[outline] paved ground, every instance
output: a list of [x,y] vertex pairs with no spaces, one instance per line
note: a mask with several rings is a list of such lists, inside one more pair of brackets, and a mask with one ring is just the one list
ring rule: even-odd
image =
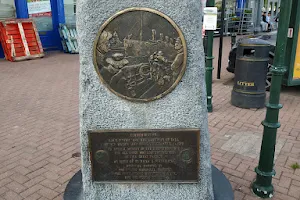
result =
[[[79,127],[78,112],[78,77],[79,71],[78,56],[59,53],[48,53],[46,57],[38,60],[15,63],[0,60],[0,189],[0,199],[11,200],[28,199],[26,200],[45,199],[61,200],[66,185],[69,180],[80,168],[80,159],[78,155],[80,148],[78,131]],[[263,126],[259,125],[265,115],[265,109],[258,110],[252,109],[241,109],[234,107],[230,104],[230,94],[233,82],[232,75],[225,70],[229,46],[229,39],[225,39],[222,78],[216,81],[216,69],[214,73],[213,94],[214,112],[209,114],[209,124],[211,136],[212,156],[212,161],[230,180],[235,192],[235,200],[251,200],[256,198],[251,192],[250,185],[255,177],[253,170],[257,165]],[[299,88],[284,88],[281,100],[284,106],[280,113],[282,125],[278,132],[278,141],[275,166],[277,173],[274,179],[276,191],[274,199],[279,200],[300,200],[300,169],[294,170],[290,166],[296,162],[300,163],[300,92]],[[217,39],[215,45],[215,57],[217,54]]]

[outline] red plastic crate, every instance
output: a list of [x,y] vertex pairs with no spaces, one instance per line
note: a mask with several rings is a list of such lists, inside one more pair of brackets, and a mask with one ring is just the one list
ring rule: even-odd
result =
[[35,25],[32,19],[8,19],[10,20],[0,21],[0,39],[4,52],[6,59],[10,61],[18,61],[30,59],[39,58],[44,56],[43,50],[37,30]]

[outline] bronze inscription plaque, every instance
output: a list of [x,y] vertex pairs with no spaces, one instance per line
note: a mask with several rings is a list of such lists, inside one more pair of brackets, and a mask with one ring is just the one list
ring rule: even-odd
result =
[[109,131],[88,131],[90,156],[92,167],[92,180],[98,182],[172,182],[177,183],[194,182],[198,182],[199,153],[200,131],[193,129],[185,129],[181,130],[131,130]]
[[129,100],[146,102],[160,98],[173,90],[180,81],[186,69],[187,51],[185,40],[181,31],[175,23],[167,16],[155,10],[144,8],[131,8],[122,11],[116,14],[106,21],[101,27],[94,44],[94,65],[101,81],[115,94]]

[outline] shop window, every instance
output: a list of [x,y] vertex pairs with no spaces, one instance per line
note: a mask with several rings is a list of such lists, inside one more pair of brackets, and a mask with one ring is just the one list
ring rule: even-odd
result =
[[16,12],[15,7],[14,0],[0,0],[0,20],[11,18],[16,18]]
[[76,23],[76,0],[64,0],[65,19],[66,24],[71,25],[75,25]]

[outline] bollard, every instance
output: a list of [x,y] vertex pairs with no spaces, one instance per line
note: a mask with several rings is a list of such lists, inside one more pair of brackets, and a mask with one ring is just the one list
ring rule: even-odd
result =
[[[293,1],[287,0],[281,0],[281,9],[277,39],[276,46],[274,65],[271,69],[272,75],[272,81],[271,85],[269,102],[266,104],[267,110],[265,119],[262,123],[264,127],[263,137],[260,154],[259,163],[255,170],[257,174],[256,178],[252,185],[252,191],[258,196],[262,198],[273,198],[274,188],[272,184],[272,180],[275,175],[274,165],[275,145],[276,147],[277,130],[280,126],[280,122],[278,121],[279,111],[282,107],[280,103],[280,94],[282,79],[286,71],[286,55],[285,57],[287,42],[288,38],[286,37],[288,32],[289,25],[288,21],[290,20]],[[293,2],[298,2],[296,0]]]
[[205,56],[207,56],[207,49],[208,41],[208,37],[205,33],[205,35],[203,39],[203,43]]

